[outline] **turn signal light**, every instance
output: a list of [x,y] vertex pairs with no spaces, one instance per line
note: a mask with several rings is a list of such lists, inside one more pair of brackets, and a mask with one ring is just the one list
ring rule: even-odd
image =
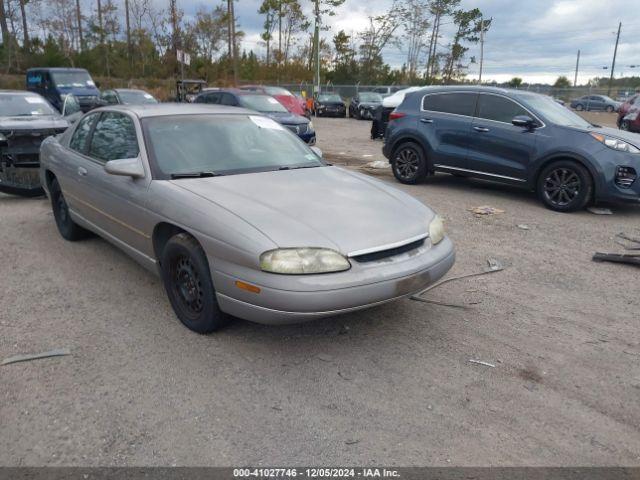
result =
[[242,289],[248,291],[252,293],[256,293],[256,294],[260,293],[261,289],[259,287],[240,281],[235,281],[235,286],[240,289]]

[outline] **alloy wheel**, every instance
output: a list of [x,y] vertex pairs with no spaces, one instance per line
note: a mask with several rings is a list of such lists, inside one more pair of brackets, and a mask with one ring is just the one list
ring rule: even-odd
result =
[[543,189],[545,197],[553,206],[563,207],[567,206],[577,198],[580,193],[582,183],[577,173],[571,169],[563,167],[551,171],[545,179]]
[[396,170],[399,176],[404,179],[409,180],[413,179],[419,170],[420,159],[416,151],[411,148],[403,148],[396,154],[395,161]]

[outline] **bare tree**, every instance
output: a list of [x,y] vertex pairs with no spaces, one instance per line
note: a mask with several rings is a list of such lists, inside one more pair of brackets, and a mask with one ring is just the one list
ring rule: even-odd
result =
[[19,0],[19,4],[21,13],[23,36],[23,48],[28,51],[29,48],[29,40],[28,25],[25,6],[28,0]]
[[76,0],[76,13],[77,25],[79,41],[79,49],[82,51],[84,48],[84,43],[82,27],[82,16],[81,11],[80,0]]
[[410,81],[415,79],[423,57],[424,50],[427,46],[427,42],[426,33],[431,25],[431,0],[407,0],[401,8],[401,12],[400,16],[403,24],[404,30],[403,37],[408,48],[406,65],[407,71],[407,75]]

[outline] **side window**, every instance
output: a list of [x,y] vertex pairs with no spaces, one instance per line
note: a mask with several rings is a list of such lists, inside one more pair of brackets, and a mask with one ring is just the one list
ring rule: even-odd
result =
[[27,84],[28,88],[41,88],[42,86],[42,74],[39,72],[29,72],[27,76]]
[[223,93],[222,96],[220,103],[223,105],[234,106],[238,105],[237,104],[235,97],[232,95],[227,93]]
[[137,156],[139,152],[139,148],[134,123],[132,119],[127,115],[115,112],[104,112],[97,123],[92,136],[89,155],[94,158],[106,162],[111,160],[133,158]]
[[526,115],[530,117],[532,115],[515,102],[504,97],[500,97],[496,95],[480,95],[480,99],[478,101],[478,118],[484,118],[498,122],[502,122],[511,124],[511,120],[519,115]]
[[117,98],[114,93],[113,91],[106,91],[101,94],[102,99],[106,101],[109,104],[117,104]]
[[69,145],[70,148],[81,153],[85,153],[87,145],[86,144],[87,139],[93,125],[99,116],[99,113],[95,113],[86,116],[79,122],[70,140]]
[[469,116],[473,116],[475,109],[477,94],[471,93],[447,93],[426,95],[423,99],[423,110]]
[[202,101],[203,103],[212,104],[219,104],[220,102],[220,93],[210,93],[202,96]]
[[493,95],[481,94],[478,103],[478,112],[477,117],[510,124],[515,116],[521,115],[532,116],[525,109],[516,103],[509,99],[504,97]]

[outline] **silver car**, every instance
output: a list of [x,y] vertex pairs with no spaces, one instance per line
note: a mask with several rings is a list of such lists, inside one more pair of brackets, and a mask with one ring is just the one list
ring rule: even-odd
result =
[[65,133],[42,142],[40,178],[50,198],[57,227],[66,240],[78,240],[91,230],[119,247],[144,266],[160,275],[175,313],[188,328],[201,333],[216,331],[230,316],[268,324],[288,323],[335,315],[380,304],[415,293],[442,277],[454,263],[454,250],[441,221],[432,210],[405,193],[372,178],[325,163],[318,150],[312,150],[277,122],[248,110],[223,106],[163,104],[107,107],[91,111]]

